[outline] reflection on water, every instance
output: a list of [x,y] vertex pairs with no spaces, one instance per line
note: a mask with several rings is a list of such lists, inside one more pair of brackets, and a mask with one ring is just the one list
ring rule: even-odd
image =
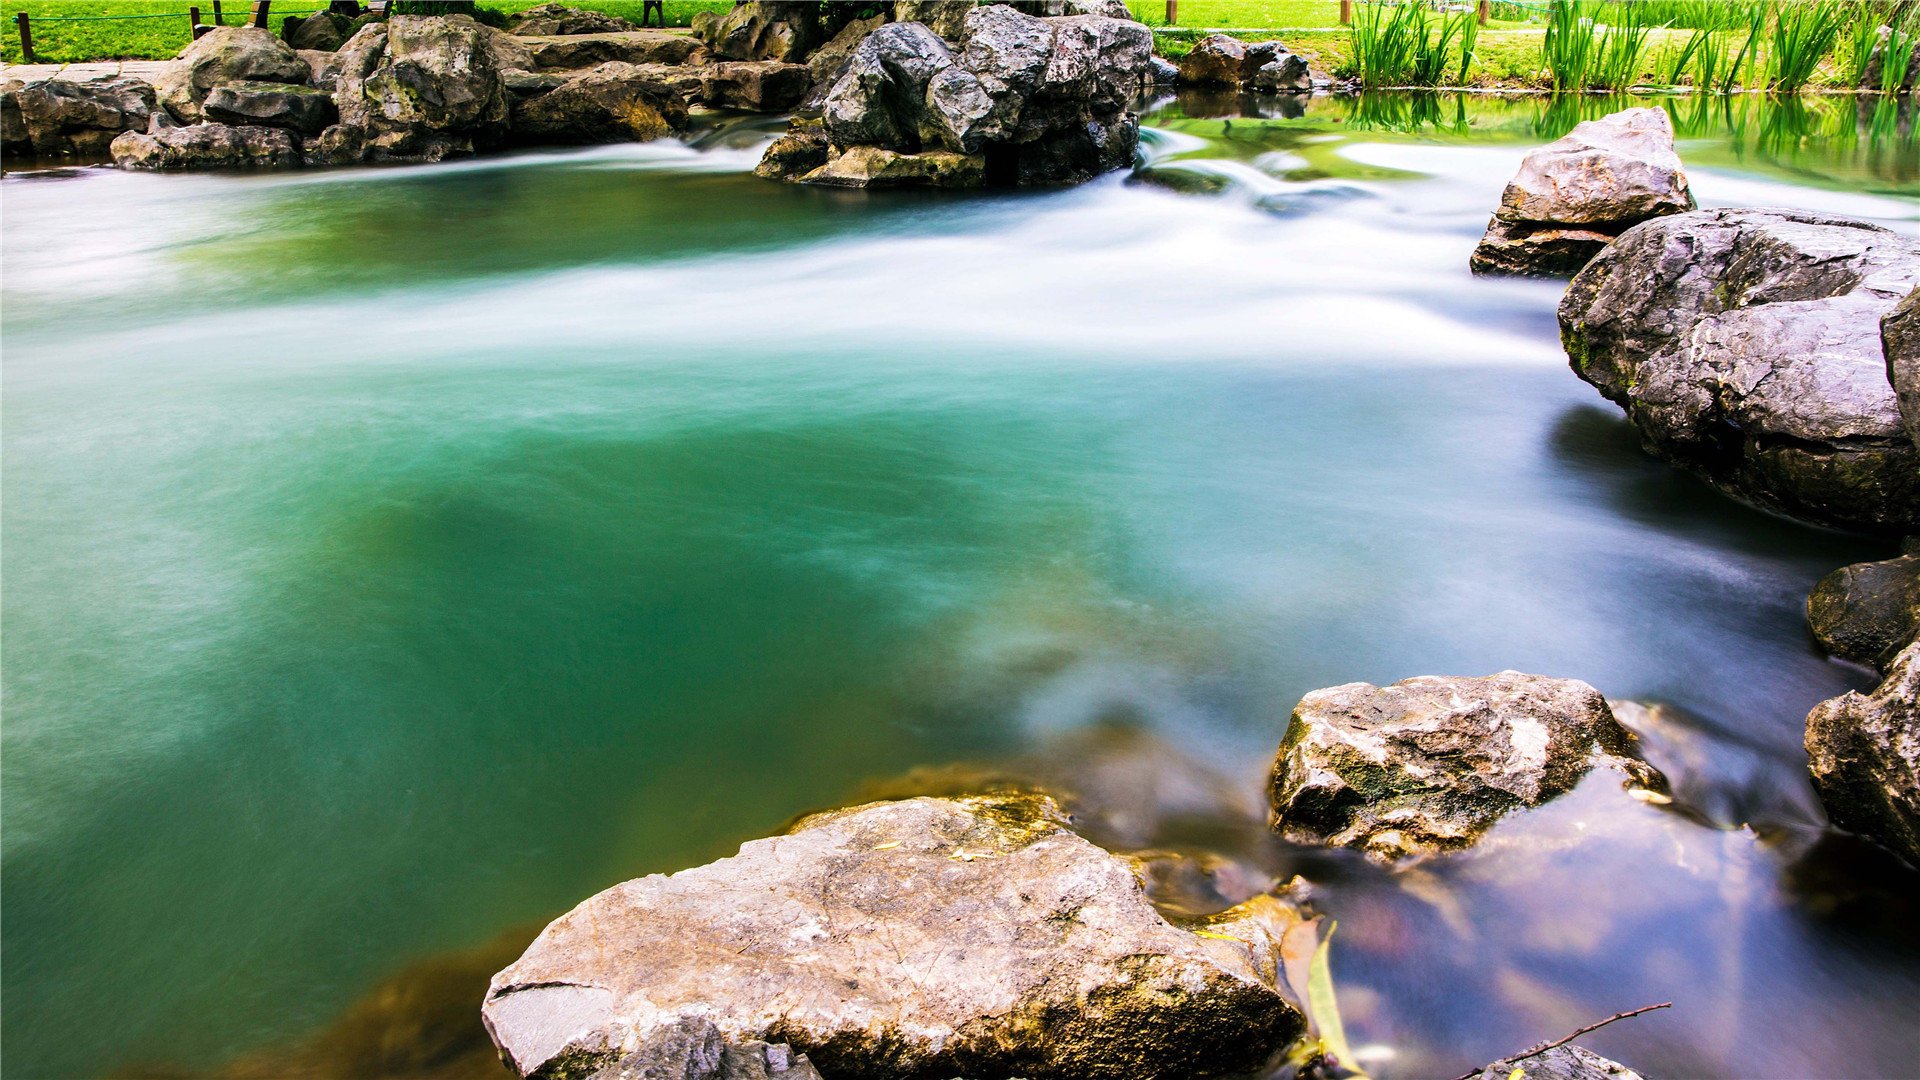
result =
[[[1895,1074],[1919,1055],[1910,872],[1822,830],[1798,748],[1805,710],[1868,677],[1815,655],[1801,621],[1805,591],[1832,567],[1886,550],[1749,511],[1639,453],[1627,425],[1563,367],[1549,282],[1474,280],[1464,260],[1521,154],[1553,133],[1546,100],[1312,98],[1254,111],[1172,102],[1148,120],[1143,170],[1073,190],[973,197],[816,191],[745,176],[772,124],[718,127],[693,140],[431,166],[264,176],[9,177],[4,237],[4,850],[6,1069],[16,1074],[477,1075],[494,1069],[477,1025],[477,986],[526,929],[621,878],[706,861],[806,810],[896,786],[983,775],[1068,788],[1106,843],[1155,850],[1156,890],[1171,910],[1199,910],[1296,873],[1341,925],[1336,965],[1353,1034],[1383,1077],[1449,1075],[1617,1010],[1673,997],[1677,1008],[1591,1040],[1655,1075]],[[1587,679],[1615,698],[1655,702],[1642,745],[1677,776],[1677,805],[1651,808],[1601,778],[1468,855],[1392,876],[1342,854],[1290,849],[1259,829],[1258,784],[1294,700],[1325,684],[1514,668]],[[1701,201],[1793,203],[1914,227],[1920,194],[1881,140],[1809,134],[1761,151],[1762,114],[1683,129]]]

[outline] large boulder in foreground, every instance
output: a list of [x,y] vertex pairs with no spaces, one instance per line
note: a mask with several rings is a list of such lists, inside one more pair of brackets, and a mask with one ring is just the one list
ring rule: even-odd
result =
[[1832,655],[1885,670],[1904,647],[1920,636],[1920,555],[1906,555],[1893,559],[1849,565],[1829,574],[1818,583],[1807,598],[1808,625],[1823,648]]
[[1920,867],[1920,643],[1909,644],[1894,660],[1881,684],[1868,694],[1850,692],[1818,704],[1808,715],[1805,742],[1815,788],[1833,824],[1874,839],[1914,865]]
[[1625,757],[1630,740],[1597,690],[1584,682],[1505,671],[1489,677],[1415,677],[1383,687],[1358,682],[1311,692],[1295,708],[1270,776],[1271,826],[1294,842],[1354,847],[1382,861],[1467,847],[1509,811],[1541,804],[1572,789],[1597,762],[1617,768],[1642,785],[1659,786],[1664,782],[1648,765]]
[[1860,221],[1781,208],[1699,211],[1647,221],[1623,234],[1574,279],[1558,307],[1562,339],[1574,371],[1625,410],[1651,454],[1693,470],[1734,497],[1817,524],[1882,533],[1920,532],[1920,453],[1905,427],[1882,352],[1880,319],[1920,282],[1920,240]]
[[1275,986],[1274,949],[1298,913],[1268,896],[1205,920],[1202,934],[1177,927],[1155,912],[1132,861],[1106,852],[1068,830],[1059,807],[1043,795],[1006,793],[871,804],[804,818],[786,835],[747,843],[731,858],[675,874],[633,880],[598,894],[549,926],[520,960],[494,977],[482,1015],[508,1063],[526,1077],[624,1077],[691,1025],[711,1024],[724,1047],[781,1046],[833,1078],[1200,1078],[1252,1071],[1301,1032],[1304,1020]]
[[310,68],[292,47],[261,27],[216,27],[191,43],[155,77],[153,84],[160,103],[180,122],[191,123],[202,120],[201,105],[214,87],[237,83],[254,83],[303,85],[309,80]]
[[322,138],[322,154],[328,161],[433,161],[500,145],[505,140],[510,112],[509,96],[491,48],[492,31],[466,16],[396,16],[384,24],[365,25],[343,48],[335,96],[342,130],[330,129]]
[[[982,166],[970,183],[1016,186],[1074,183],[1131,163],[1138,136],[1138,120],[1126,109],[1150,64],[1151,32],[1137,22],[1094,15],[1039,18],[1000,4],[968,10],[958,53],[928,26],[913,22],[885,25],[862,39],[823,102],[826,131],[837,156],[867,146],[905,156],[933,152],[981,156]],[[797,179],[844,184],[864,170],[830,164]]]
[[1473,1080],[1514,1080],[1516,1073],[1527,1080],[1642,1080],[1641,1075],[1627,1067],[1574,1045],[1563,1045],[1537,1054],[1494,1062],[1475,1074]]
[[1568,276],[1576,273],[1627,228],[1655,217],[1689,211],[1696,207],[1674,144],[1674,133],[1668,114],[1657,107],[1632,108],[1577,125],[1567,136],[1531,152],[1507,187],[1486,233],[1470,258],[1474,272],[1542,276]]
[[92,157],[106,154],[112,141],[124,131],[144,131],[157,104],[154,88],[139,79],[120,79],[79,82],[58,79],[10,80],[1,88],[5,152],[47,156],[66,155]]

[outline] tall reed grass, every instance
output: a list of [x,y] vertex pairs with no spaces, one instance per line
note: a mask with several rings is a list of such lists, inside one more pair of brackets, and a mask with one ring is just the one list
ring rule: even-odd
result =
[[1359,6],[1350,33],[1354,62],[1362,85],[1369,87],[1438,85],[1444,81],[1453,56],[1458,55],[1459,80],[1464,82],[1477,40],[1478,26],[1473,10],[1433,18],[1420,4],[1387,5],[1372,3]]
[[1823,59],[1837,45],[1844,16],[1842,5],[1826,0],[1785,4],[1775,14],[1770,62],[1772,67],[1771,88],[1781,92],[1795,92],[1809,82]]

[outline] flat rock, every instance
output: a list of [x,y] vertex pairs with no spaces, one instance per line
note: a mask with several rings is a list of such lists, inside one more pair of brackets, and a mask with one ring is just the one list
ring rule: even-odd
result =
[[1270,776],[1271,826],[1294,842],[1358,848],[1381,860],[1466,847],[1509,811],[1541,804],[1572,789],[1596,762],[1617,767],[1644,786],[1663,783],[1652,768],[1623,756],[1630,741],[1599,692],[1584,682],[1507,671],[1488,677],[1415,677],[1384,687],[1358,682],[1311,692],[1296,706]]
[[286,128],[307,135],[317,135],[335,120],[336,110],[331,94],[324,90],[308,86],[255,83],[233,83],[212,88],[202,105],[203,115],[215,122],[239,125],[258,125]]
[[1627,411],[1649,453],[1691,469],[1736,498],[1817,524],[1882,533],[1920,533],[1920,454],[1906,429],[1882,350],[1880,321],[1920,282],[1920,240],[1852,219],[1781,209],[1708,210],[1656,218],[1629,229],[1574,278],[1558,308],[1562,339],[1574,371]]
[[862,188],[923,187],[963,189],[980,187],[985,183],[984,160],[981,156],[937,150],[906,154],[871,146],[855,146],[801,177],[804,182],[829,186]]
[[520,960],[494,977],[482,1014],[506,1060],[523,1076],[610,1077],[640,1075],[634,1064],[694,1026],[711,1024],[723,1048],[781,1046],[837,1080],[872,1078],[1160,1078],[1232,1075],[1254,1069],[1303,1031],[1303,1018],[1275,987],[1274,948],[1298,912],[1266,896],[1204,921],[1202,935],[1169,923],[1149,902],[1135,862],[1106,852],[1068,830],[1059,808],[1044,795],[1007,794],[961,798],[914,798],[813,815],[782,836],[746,843],[737,856],[676,874],[629,881],[593,897],[548,927]]
[[1696,207],[1675,147],[1671,121],[1663,108],[1632,108],[1577,125],[1567,136],[1530,152],[1506,189],[1487,231],[1469,260],[1474,272],[1566,277],[1575,273],[1627,228],[1657,216],[1688,212]]
[[1475,1076],[1475,1080],[1512,1080],[1517,1069],[1523,1080],[1642,1080],[1640,1074],[1627,1067],[1574,1045],[1564,1045],[1526,1058],[1506,1060],[1492,1063]]
[[250,27],[216,27],[187,46],[155,77],[154,84],[159,103],[176,119],[186,124],[202,119],[200,107],[213,87],[241,82],[303,85],[310,79],[310,69],[293,48],[265,29]]
[[621,62],[610,62],[573,76],[548,93],[514,105],[512,115],[513,138],[520,143],[585,144],[629,141],[648,141],[684,131],[688,117],[683,97],[674,86],[657,78],[652,70]]
[[697,68],[704,103],[712,108],[759,112],[785,112],[801,102],[813,85],[812,73],[806,65],[767,60],[725,62],[702,65]]
[[1849,565],[1826,576],[1812,589],[1807,602],[1808,623],[1815,637],[1829,654],[1884,670],[1907,644],[1920,635],[1920,555],[1905,555],[1893,559]]
[[284,128],[204,122],[185,126],[152,125],[148,132],[126,132],[115,138],[110,146],[115,164],[123,168],[151,170],[261,168],[295,167],[303,163],[302,144]]
[[1814,785],[1833,824],[1873,839],[1915,865],[1920,867],[1920,642],[1906,646],[1894,660],[1881,684],[1868,694],[1850,692],[1818,704],[1808,715],[1805,742]]
[[680,64],[688,62],[701,46],[693,37],[659,30],[633,30],[628,31],[550,36],[516,36],[515,41],[525,49],[533,67],[539,70],[566,70],[588,68],[613,61],[635,64]]

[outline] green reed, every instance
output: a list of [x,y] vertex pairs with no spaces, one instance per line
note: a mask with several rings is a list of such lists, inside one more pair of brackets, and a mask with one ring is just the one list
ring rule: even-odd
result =
[[1357,13],[1350,33],[1356,69],[1364,86],[1437,85],[1444,81],[1458,41],[1459,75],[1463,82],[1477,42],[1478,25],[1473,10],[1433,20],[1419,4],[1394,5],[1390,12],[1385,4],[1364,4]]
[[1768,6],[1761,1],[1740,5],[1745,34],[1741,47],[1732,57],[1718,88],[1723,92],[1731,92],[1739,77],[1743,64],[1747,67],[1749,85],[1756,85],[1763,80],[1763,61],[1760,55],[1760,46],[1768,25]]
[[1838,43],[1844,15],[1842,6],[1829,0],[1781,5],[1774,18],[1771,57],[1772,70],[1771,89],[1783,92],[1797,91],[1809,81],[1823,59]]
[[1594,0],[1552,0],[1542,50],[1544,62],[1550,73],[1554,90],[1560,91],[1585,89],[1597,52],[1597,32],[1594,20],[1600,5]]
[[1893,25],[1889,27],[1889,34],[1885,40],[1881,76],[1880,88],[1883,93],[1891,96],[1899,93],[1906,84],[1916,37],[1916,28],[1912,20],[1908,20],[1906,25]]
[[1595,61],[1589,76],[1590,86],[1607,89],[1626,89],[1639,81],[1642,60],[1651,29],[1644,21],[1637,4],[1628,4],[1620,12],[1616,22],[1606,27],[1595,50]]

